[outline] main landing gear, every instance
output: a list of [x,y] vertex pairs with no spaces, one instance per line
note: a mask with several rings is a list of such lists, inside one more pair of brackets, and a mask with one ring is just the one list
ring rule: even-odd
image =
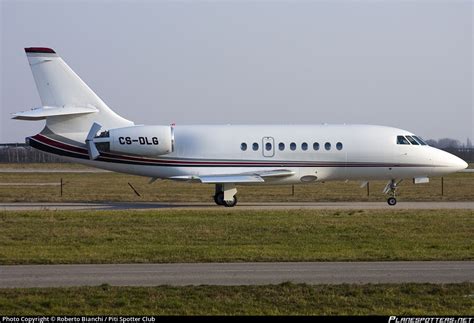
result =
[[387,200],[387,202],[389,206],[393,206],[396,205],[397,201],[395,196],[398,185],[401,181],[401,180],[397,182],[396,181],[395,179],[391,179],[387,184],[384,190],[385,195],[386,194],[389,194],[390,196]]
[[215,191],[214,200],[217,205],[225,206],[226,207],[234,207],[237,203],[237,199],[236,195],[237,191],[234,184],[216,184]]

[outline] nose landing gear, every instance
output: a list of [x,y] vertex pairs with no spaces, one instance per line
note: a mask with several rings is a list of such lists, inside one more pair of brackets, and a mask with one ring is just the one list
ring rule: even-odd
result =
[[387,200],[388,205],[392,206],[396,205],[397,201],[395,197],[389,197]]
[[401,180],[397,182],[395,181],[397,180],[393,179],[389,181],[385,187],[383,192],[386,194],[389,194],[390,196],[387,200],[387,202],[389,206],[393,206],[396,205],[397,201],[395,196],[398,185],[401,181]]

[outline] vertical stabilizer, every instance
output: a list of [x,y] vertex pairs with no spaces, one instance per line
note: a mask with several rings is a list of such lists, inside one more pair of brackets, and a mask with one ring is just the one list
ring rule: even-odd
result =
[[130,126],[134,123],[123,118],[110,109],[53,50],[49,48],[33,47],[24,49],[25,50],[32,72],[43,107],[51,107],[62,108],[70,110],[79,109],[86,109],[97,110],[93,113],[59,114],[46,117],[46,126],[56,134],[76,140],[83,141],[86,137],[91,127],[94,122],[100,123],[104,129],[107,129]]

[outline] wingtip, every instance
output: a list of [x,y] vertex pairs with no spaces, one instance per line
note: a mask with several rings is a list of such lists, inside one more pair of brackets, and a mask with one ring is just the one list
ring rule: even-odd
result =
[[45,53],[56,54],[56,53],[53,49],[44,47],[27,47],[29,48],[25,48],[25,52],[28,53]]

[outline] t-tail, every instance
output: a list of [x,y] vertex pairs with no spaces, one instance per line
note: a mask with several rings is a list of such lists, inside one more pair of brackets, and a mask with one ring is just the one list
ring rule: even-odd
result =
[[13,115],[13,119],[28,120],[39,120],[46,119],[46,127],[41,132],[60,136],[75,141],[84,143],[94,123],[101,125],[104,129],[109,129],[133,126],[133,122],[123,118],[110,109],[64,61],[53,49],[40,47],[32,47],[25,50],[41,101],[42,106],[31,110],[17,113]]
[[81,160],[88,159],[103,161],[125,155],[142,156],[157,156],[167,154],[173,151],[174,143],[174,134],[172,126],[151,126],[141,125],[135,126],[133,122],[123,118],[109,108],[51,48],[33,47],[25,50],[42,104],[42,106],[31,110],[14,114],[12,118],[23,120],[46,120],[46,126],[40,133],[27,139],[31,146],[47,152]]

